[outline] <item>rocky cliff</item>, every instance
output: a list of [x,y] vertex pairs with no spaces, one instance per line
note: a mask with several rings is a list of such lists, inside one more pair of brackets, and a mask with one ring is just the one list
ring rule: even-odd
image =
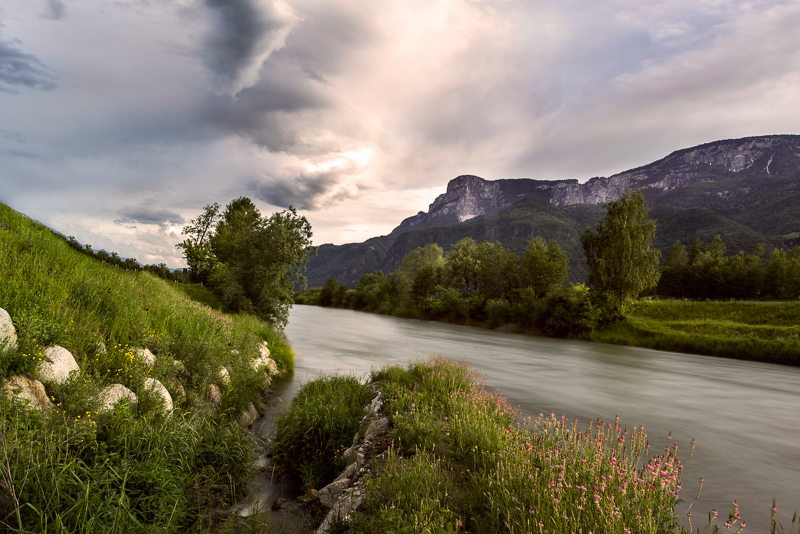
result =
[[[675,152],[654,163],[607,177],[593,178],[582,184],[575,180],[504,179],[491,181],[470,175],[463,175],[449,181],[446,192],[435,199],[427,213],[421,212],[403,221],[392,233],[397,234],[413,229],[435,226],[453,226],[476,217],[488,215],[508,208],[522,198],[532,197],[544,199],[555,205],[590,204],[601,204],[617,199],[627,190],[641,189],[649,200],[661,193],[688,187],[695,183],[721,181],[734,175],[758,176],[767,181],[773,174],[800,165],[800,135],[776,135],[714,142]],[[753,184],[743,184],[738,187],[713,192],[721,197],[750,193]]]

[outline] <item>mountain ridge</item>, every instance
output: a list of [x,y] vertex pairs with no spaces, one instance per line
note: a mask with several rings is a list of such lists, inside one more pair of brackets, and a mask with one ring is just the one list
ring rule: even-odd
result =
[[[658,245],[667,247],[676,240],[673,236],[706,238],[713,231],[728,235],[732,243],[753,247],[756,242],[777,246],[800,240],[800,135],[782,134],[715,141],[675,151],[656,161],[606,177],[594,177],[582,183],[575,179],[539,180],[530,178],[487,180],[474,175],[462,175],[450,180],[445,191],[430,204],[429,210],[404,219],[389,235],[372,238],[360,244],[322,245],[318,256],[309,261],[308,279],[311,285],[319,285],[331,276],[352,286],[363,273],[381,269],[391,272],[412,248],[441,240],[447,251],[453,234],[494,241],[494,236],[528,235],[560,240],[561,247],[574,248],[576,242],[567,243],[552,224],[546,223],[543,203],[522,203],[516,210],[529,210],[530,214],[496,218],[485,224],[472,224],[481,219],[512,210],[522,199],[534,199],[566,210],[555,215],[562,225],[573,226],[566,220],[573,217],[581,231],[602,216],[601,206],[620,197],[627,190],[641,190],[650,209],[671,207],[657,211],[669,224],[663,228],[665,235],[657,236]],[[682,216],[698,225],[705,221],[709,227],[696,226],[690,234],[680,230]],[[577,258],[571,257],[574,279],[583,271]],[[516,230],[501,228],[504,224],[516,225]],[[457,232],[443,229],[461,227]],[[329,263],[334,255],[337,262]]]

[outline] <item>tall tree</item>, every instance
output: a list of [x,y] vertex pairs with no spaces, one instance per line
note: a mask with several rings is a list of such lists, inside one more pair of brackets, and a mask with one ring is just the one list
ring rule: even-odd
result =
[[184,227],[182,233],[188,237],[175,247],[183,249],[192,277],[195,281],[206,282],[216,262],[210,246],[210,240],[219,217],[220,204],[214,203],[205,206],[202,214],[195,219],[191,220],[190,224]]
[[626,192],[619,200],[606,204],[607,213],[604,219],[600,220],[595,231],[587,228],[581,239],[590,271],[587,283],[606,299],[609,304],[619,312],[624,313],[628,307],[642,292],[655,286],[659,278],[659,252],[650,248],[655,236],[656,227],[655,222],[649,219],[642,192]]
[[528,246],[521,260],[522,284],[524,288],[531,288],[537,298],[541,298],[547,293],[561,286],[566,279],[569,269],[569,262],[556,241],[552,240],[547,243],[540,236],[528,241]]
[[248,197],[239,197],[228,204],[223,212],[209,241],[214,255],[219,262],[226,263],[236,260],[241,246],[250,233],[256,229],[261,221],[261,215],[258,209]]

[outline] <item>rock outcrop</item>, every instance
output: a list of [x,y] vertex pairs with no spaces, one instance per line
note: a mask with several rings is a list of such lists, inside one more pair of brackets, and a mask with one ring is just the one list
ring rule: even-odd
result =
[[155,355],[147,348],[135,348],[134,352],[138,358],[145,362],[146,365],[151,368],[155,366],[157,361]]
[[71,372],[79,373],[80,371],[78,364],[70,352],[63,347],[56,345],[45,350],[44,355],[49,361],[42,363],[39,369],[39,376],[43,382],[53,382],[57,384],[63,384],[69,379]]

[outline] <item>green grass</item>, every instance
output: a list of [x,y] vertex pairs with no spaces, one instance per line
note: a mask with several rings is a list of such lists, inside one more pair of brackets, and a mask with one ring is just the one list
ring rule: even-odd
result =
[[391,449],[387,459],[368,481],[362,513],[351,515],[348,526],[353,534],[380,532],[569,533],[573,532],[674,533],[678,527],[674,507],[679,501],[681,465],[676,446],[657,453],[651,452],[643,428],[624,429],[616,422],[590,421],[588,426],[552,416],[521,420],[505,399],[483,389],[483,380],[465,363],[439,357],[411,364],[407,370],[392,366],[372,374],[384,393],[388,411],[395,427],[395,448]]
[[354,435],[359,429],[365,413],[364,408],[374,396],[373,390],[352,376],[324,376],[304,384],[288,408],[277,420],[275,426],[275,437],[271,450],[274,464],[289,475],[300,477],[304,484],[311,488],[321,488],[333,480],[344,465],[343,451],[351,445]]
[[667,301],[645,301],[637,305],[633,313],[623,321],[599,329],[591,334],[591,339],[603,342],[639,346],[658,349],[791,365],[800,365],[800,302],[700,302],[671,300]]
[[[266,342],[280,370],[293,369],[293,352],[280,331],[254,317],[223,314],[203,290],[161,280],[145,272],[128,272],[78,253],[47,228],[0,204],[0,306],[10,313],[18,333],[18,348],[0,351],[0,379],[23,373],[36,378],[47,347],[57,344],[71,351],[80,366],[80,374],[63,385],[44,383],[57,408],[43,415],[4,398],[0,403],[0,529],[11,532],[176,532],[236,529],[228,520],[210,520],[209,511],[230,506],[246,489],[252,474],[253,438],[235,423],[243,408],[266,392],[265,373],[252,367],[262,342]],[[139,395],[139,403],[107,414],[98,413],[97,393],[111,383],[121,383]],[[175,408],[169,416],[162,415],[159,405],[144,389],[144,378],[155,377],[169,389]],[[152,369],[136,356],[136,348],[148,347],[158,358]],[[212,409],[210,385],[220,386],[222,397],[218,409]],[[226,385],[219,370],[227,370],[231,381]],[[205,299],[209,306],[192,299]]]

